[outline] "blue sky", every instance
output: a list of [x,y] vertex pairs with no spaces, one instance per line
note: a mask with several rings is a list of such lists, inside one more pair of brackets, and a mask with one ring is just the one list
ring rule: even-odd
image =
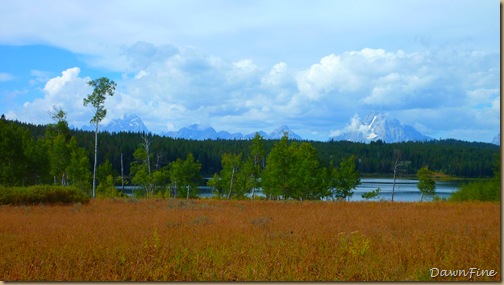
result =
[[248,133],[259,130],[270,131],[285,124],[306,139],[326,140],[339,130],[348,129],[354,114],[364,117],[369,111],[382,111],[432,137],[490,142],[500,131],[500,42],[499,1],[429,0],[374,1],[368,0],[344,1],[312,0],[239,1],[223,0],[156,1],[2,1],[0,15],[0,112],[9,118],[36,123],[50,123],[49,111],[55,106],[67,110],[69,123],[79,127],[89,122],[92,110],[82,105],[83,98],[91,91],[85,82],[103,76],[116,80],[118,87],[114,97],[107,99],[108,116],[103,123],[127,114],[138,114],[151,131],[159,132],[176,130],[195,123],[233,132]]

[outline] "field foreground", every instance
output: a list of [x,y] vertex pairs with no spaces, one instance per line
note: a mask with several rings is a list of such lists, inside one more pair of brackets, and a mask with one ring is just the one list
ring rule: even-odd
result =
[[496,203],[400,203],[378,202],[294,202],[190,200],[95,200],[86,205],[58,206],[0,206],[0,281],[74,281],[151,280],[174,281],[265,281],[414,280],[488,280],[497,281],[501,279],[500,246],[500,205]]

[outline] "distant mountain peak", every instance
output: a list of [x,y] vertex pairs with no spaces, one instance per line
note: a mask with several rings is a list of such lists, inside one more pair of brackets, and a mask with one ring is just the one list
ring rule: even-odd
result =
[[270,133],[270,134],[265,137],[267,139],[281,139],[283,136],[286,132],[289,138],[289,139],[300,140],[302,140],[302,138],[291,130],[287,125],[282,125],[280,128],[276,129]]
[[125,114],[122,118],[114,119],[102,128],[102,131],[106,131],[111,133],[114,132],[140,132],[151,133],[144,124],[140,117],[134,114]]
[[192,139],[196,140],[217,139],[236,139],[234,140],[250,139],[254,137],[257,132],[266,139],[281,139],[284,132],[288,132],[289,139],[302,140],[300,136],[294,133],[288,126],[284,125],[268,134],[262,131],[258,131],[247,135],[243,135],[240,133],[230,133],[226,131],[221,131],[217,132],[214,128],[210,127],[203,126],[196,124],[194,124],[187,127],[184,127],[177,131],[173,132],[166,132],[162,133],[162,135],[175,138]]
[[412,127],[407,125],[402,125],[397,119],[388,117],[385,113],[372,111],[362,120],[358,115],[354,115],[351,120],[350,124],[346,127],[334,133],[332,137],[333,140],[344,140],[356,142],[369,142],[379,140],[381,140],[389,143],[407,141],[422,141],[431,140],[431,138],[422,134]]
[[495,136],[492,142],[492,143],[496,145],[500,145],[500,133],[496,136]]

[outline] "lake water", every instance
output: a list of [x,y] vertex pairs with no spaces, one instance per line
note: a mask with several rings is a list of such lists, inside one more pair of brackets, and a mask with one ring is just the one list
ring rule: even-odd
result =
[[[364,200],[361,195],[364,193],[372,191],[378,188],[381,189],[380,194],[378,199],[371,199],[374,200],[378,200],[382,198],[390,201],[392,196],[393,178],[361,178],[361,184],[357,186],[350,201],[360,201]],[[396,179],[394,195],[394,201],[413,202],[420,201],[421,197],[421,193],[417,187],[418,180],[414,179]],[[457,191],[461,181],[436,181],[436,195],[442,198],[449,198],[453,192]],[[423,199],[426,200],[432,200],[431,196]]]
[[[392,194],[393,178],[361,178],[361,183],[355,189],[350,201],[364,201],[361,195],[379,188],[381,189],[379,197],[369,201],[376,201],[382,199],[390,201]],[[394,201],[403,202],[416,202],[421,200],[421,194],[417,187],[418,180],[414,179],[396,179]],[[453,192],[457,191],[461,181],[436,181],[436,195],[442,198],[449,198]],[[200,186],[200,193],[198,196],[202,198],[208,198],[214,196],[212,193],[212,188],[207,186]],[[132,186],[125,186],[125,191],[127,195],[132,195],[132,190],[138,187]],[[432,200],[432,197],[425,197],[423,201],[428,201]],[[264,196],[260,191],[257,196]]]
[[[381,189],[379,197],[369,201],[376,201],[382,199],[390,201],[392,196],[393,178],[361,178],[361,183],[356,188],[350,201],[364,201],[362,194],[379,188]],[[421,194],[417,187],[418,180],[414,179],[396,179],[394,194],[394,201],[403,202],[413,202],[420,201],[421,197]],[[453,192],[457,191],[462,181],[436,181],[436,195],[442,198],[448,199]],[[202,186],[200,189],[200,197],[204,198],[214,196],[211,192],[211,188],[207,186]],[[424,197],[424,201],[428,201],[432,200],[432,197]],[[261,192],[257,194],[264,196]]]

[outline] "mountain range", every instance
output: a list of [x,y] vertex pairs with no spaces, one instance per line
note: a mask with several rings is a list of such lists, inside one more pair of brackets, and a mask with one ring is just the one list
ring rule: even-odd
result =
[[[100,131],[103,131],[111,133],[128,132],[140,132],[151,133],[144,124],[140,117],[136,115],[132,114],[130,115],[126,115],[121,119],[114,119],[107,124],[100,127]],[[88,131],[94,131],[94,125],[85,125],[81,127],[81,130]]]
[[[256,132],[245,135],[241,133],[230,133],[226,131],[221,131],[217,132],[213,127],[206,127],[196,124],[194,124],[187,127],[183,127],[177,131],[165,132],[160,133],[159,135],[168,137],[177,138],[197,140],[214,140],[218,139],[233,140],[246,140],[251,139],[255,136]],[[111,133],[128,132],[140,132],[151,133],[144,124],[140,117],[136,115],[126,115],[122,118],[114,119],[105,125],[101,126],[100,131],[103,131]],[[257,131],[263,138],[272,140],[281,139],[284,132],[287,132],[289,139],[299,140],[303,140],[301,136],[292,131],[288,126],[284,125],[268,134],[263,131]],[[85,125],[80,129],[87,131],[94,131],[94,125]]]
[[[425,141],[432,140],[432,138],[424,135],[411,126],[401,124],[399,120],[390,117],[384,113],[378,112],[369,112],[363,120],[357,115],[352,118],[350,124],[346,127],[332,133],[330,140],[338,141],[341,140],[366,143],[379,140],[389,143],[408,141]],[[163,132],[158,135],[176,138],[199,140],[213,140],[218,139],[233,140],[247,140],[253,138],[256,132],[244,135],[241,133],[232,133],[225,131],[216,132],[215,128],[194,124],[183,128],[177,131]],[[150,132],[141,119],[135,114],[126,115],[122,118],[112,120],[108,124],[101,127],[101,131],[114,132]],[[301,140],[304,139],[285,125],[269,133],[262,131],[257,132],[265,139],[280,139],[286,131],[290,139]],[[492,143],[500,146],[500,133],[493,139]],[[81,127],[82,130],[94,131],[94,127],[90,125]]]
[[385,114],[380,112],[370,112],[362,121],[359,116],[354,116],[351,121],[350,125],[343,129],[334,133],[331,139],[335,141],[346,140],[344,141],[361,142],[367,143],[373,141],[381,140],[387,143],[391,143],[409,141],[427,141],[433,139],[420,133],[414,127],[401,124],[398,119],[390,118]]
[[[217,132],[214,128],[210,127],[204,127],[198,124],[194,124],[187,127],[182,128],[178,131],[174,132],[165,132],[160,134],[168,137],[190,139],[196,140],[217,139],[226,139],[233,140],[250,139],[255,136],[256,132],[245,135],[241,133],[230,133],[226,131],[221,131]],[[287,132],[290,139],[298,140],[302,140],[302,138],[284,125],[268,134],[262,130],[257,132],[265,139],[280,139],[283,135],[284,132]]]

